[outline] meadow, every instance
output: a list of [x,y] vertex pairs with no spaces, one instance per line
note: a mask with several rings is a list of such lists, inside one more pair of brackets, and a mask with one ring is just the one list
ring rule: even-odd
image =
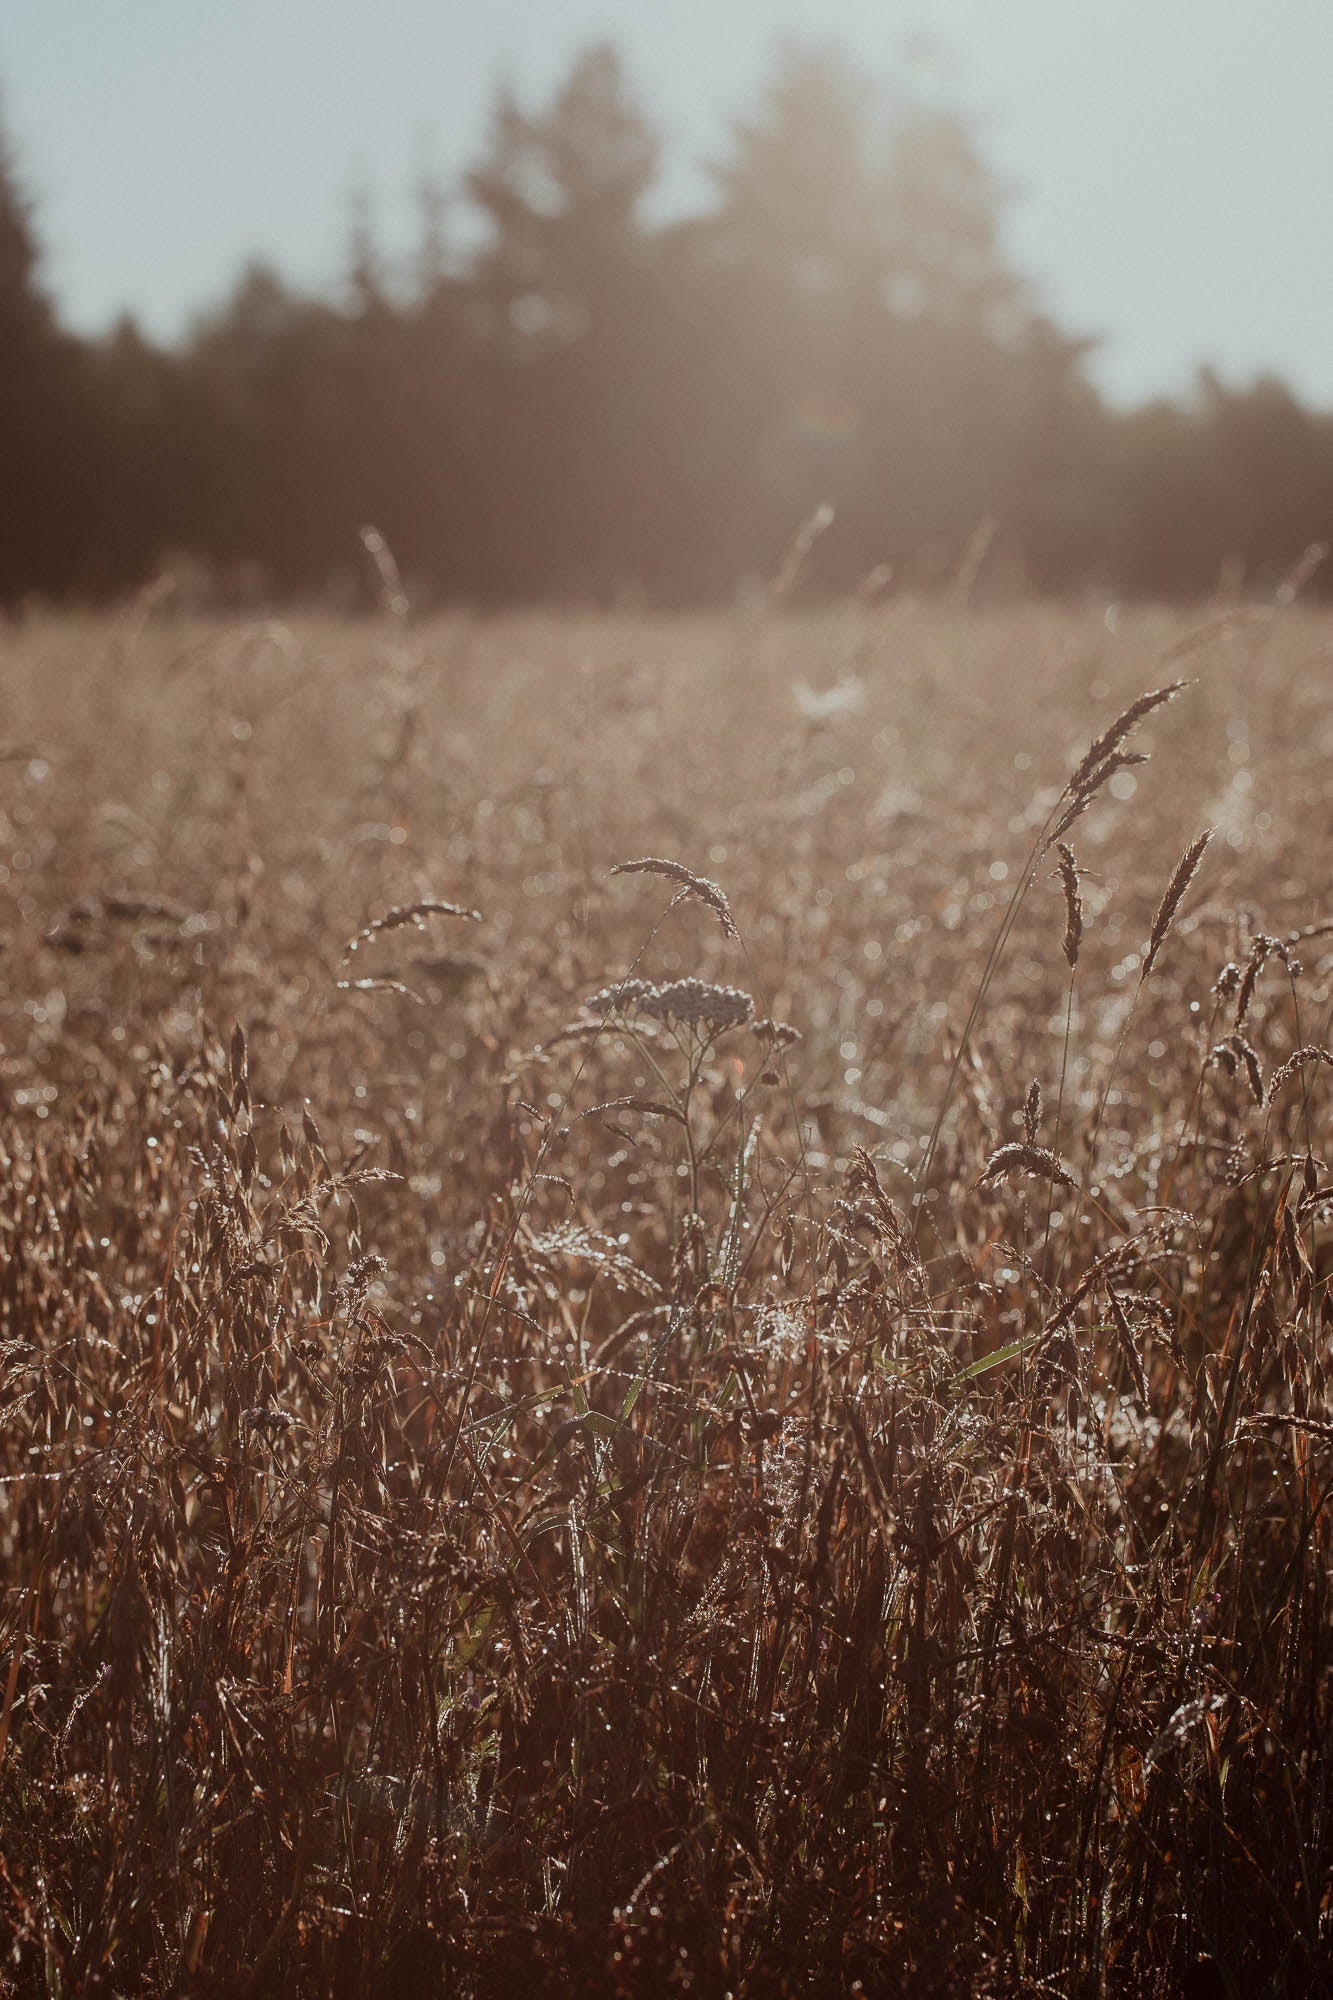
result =
[[1333,931],[1333,615],[1283,596],[1193,612],[908,600],[686,616],[196,619],[148,596],[110,617],[30,615],[0,632],[0,1411],[0,1991],[20,1995],[538,1995],[1300,1996],[1333,1992],[1329,1387]]

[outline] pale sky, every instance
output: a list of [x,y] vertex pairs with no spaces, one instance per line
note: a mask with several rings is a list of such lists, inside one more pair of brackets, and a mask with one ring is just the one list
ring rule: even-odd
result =
[[130,306],[155,334],[170,336],[223,292],[247,256],[259,253],[312,289],[337,281],[351,186],[372,190],[390,244],[410,242],[409,186],[425,162],[455,174],[478,149],[496,79],[505,72],[537,99],[551,91],[581,44],[609,33],[621,47],[641,96],[666,133],[666,202],[683,205],[699,190],[698,159],[721,150],[728,116],[751,106],[779,36],[835,39],[872,70],[882,70],[913,28],[930,27],[956,57],[962,98],[983,115],[986,154],[1015,192],[1008,227],[1012,254],[1064,326],[1105,337],[1098,377],[1121,400],[1183,389],[1206,360],[1235,381],[1274,368],[1314,402],[1333,408],[1333,282],[1329,206],[1333,183],[1333,0],[848,0],[6,0],[0,15],[0,105],[47,246],[46,280],[69,324],[97,331]]

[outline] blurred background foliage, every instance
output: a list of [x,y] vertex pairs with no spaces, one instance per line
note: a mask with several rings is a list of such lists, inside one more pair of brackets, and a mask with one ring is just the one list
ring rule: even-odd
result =
[[484,150],[457,188],[422,181],[418,251],[403,269],[382,254],[369,201],[353,203],[340,295],[310,298],[256,263],[175,347],[155,346],[128,316],[102,340],[78,340],[60,327],[42,289],[38,232],[17,161],[0,149],[0,456],[6,489],[0,599],[115,595],[162,571],[212,599],[312,598],[350,607],[366,587],[355,558],[357,529],[374,520],[396,552],[414,602],[710,602],[772,568],[795,525],[823,502],[837,510],[811,581],[829,592],[850,589],[880,564],[916,588],[951,575],[982,523],[993,537],[986,573],[990,589],[1194,596],[1269,585],[1333,515],[1333,424],[1270,377],[1235,388],[1204,372],[1189,399],[1120,411],[1104,403],[1087,372],[1094,341],[1055,325],[1001,247],[1005,198],[964,110],[893,84],[874,86],[836,49],[790,46],[779,52],[760,101],[734,123],[699,213],[651,218],[660,139],[609,44],[582,53],[550,102],[532,107],[501,90]]

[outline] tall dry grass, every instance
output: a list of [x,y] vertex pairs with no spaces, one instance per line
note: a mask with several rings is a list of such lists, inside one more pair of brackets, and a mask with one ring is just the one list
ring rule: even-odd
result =
[[[1166,616],[946,610],[901,603],[822,616],[197,625],[133,610],[101,624],[34,619],[3,635],[6,757],[0,768],[0,1404],[0,1985],[18,1994],[1313,1994],[1330,1990],[1329,1274],[1331,621],[1293,606],[1189,636]],[[1182,671],[1194,685],[1112,723]]]

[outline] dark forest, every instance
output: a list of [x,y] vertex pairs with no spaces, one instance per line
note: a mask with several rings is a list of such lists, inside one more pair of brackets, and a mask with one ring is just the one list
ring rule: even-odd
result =
[[772,564],[814,506],[836,508],[814,582],[843,591],[886,566],[919,587],[947,576],[978,531],[993,538],[992,587],[1189,597],[1279,575],[1333,513],[1333,423],[1269,377],[1235,389],[1203,371],[1190,402],[1113,411],[1090,383],[1091,337],[1055,325],[1002,252],[1004,199],[967,117],[870,84],[835,51],[788,48],[711,171],[711,205],[660,225],[643,220],[661,146],[610,45],[583,53],[550,103],[530,109],[500,91],[485,147],[458,189],[420,185],[420,240],[410,271],[387,268],[365,203],[349,217],[346,271],[338,299],[307,298],[256,263],[175,348],[157,348],[127,317],[102,340],[78,340],[60,328],[40,283],[40,231],[14,159],[0,169],[0,429],[8,489],[0,593],[6,598],[116,595],[163,570],[225,597],[351,599],[362,586],[355,534],[370,519],[393,547],[415,602],[712,602]]
[[835,510],[809,582],[828,593],[856,588],[869,575],[924,589],[951,575],[978,534],[989,543],[989,588],[1180,597],[1271,585],[1333,515],[1333,423],[1269,377],[1235,388],[1202,371],[1189,401],[1117,411],[1100,399],[1088,369],[1096,338],[1055,325],[1003,252],[1004,197],[964,110],[920,105],[906,89],[871,85],[836,51],[789,47],[709,168],[710,202],[694,215],[646,220],[662,145],[612,47],[584,52],[550,102],[533,108],[499,92],[486,145],[458,188],[422,183],[418,251],[404,270],[381,255],[368,202],[349,215],[346,272],[335,298],[303,297],[258,263],[171,349],[153,345],[128,316],[101,340],[63,331],[41,285],[39,208],[12,156],[0,156],[0,448],[7,475],[0,599],[107,598],[164,572],[214,601],[315,600],[348,607],[365,587],[356,534],[373,521],[395,552],[414,605],[643,602],[667,607],[716,601],[774,567],[795,528],[819,505]]

